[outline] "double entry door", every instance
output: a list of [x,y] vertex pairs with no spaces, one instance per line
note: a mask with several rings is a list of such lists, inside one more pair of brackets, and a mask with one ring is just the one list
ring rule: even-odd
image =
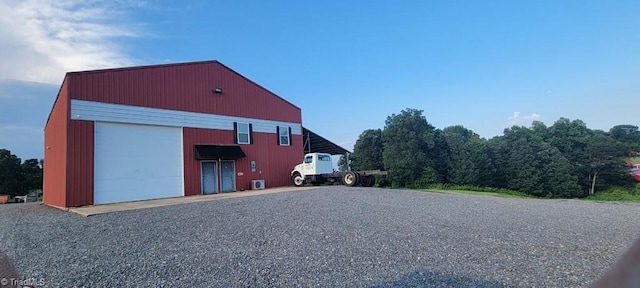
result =
[[231,192],[235,191],[235,161],[207,161],[205,162],[201,162],[202,188],[202,194],[213,194],[221,192]]

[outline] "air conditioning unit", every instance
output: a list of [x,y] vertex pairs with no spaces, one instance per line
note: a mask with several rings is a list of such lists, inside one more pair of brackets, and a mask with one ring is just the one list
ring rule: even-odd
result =
[[251,189],[254,190],[261,190],[265,188],[265,181],[263,180],[252,180],[251,185]]

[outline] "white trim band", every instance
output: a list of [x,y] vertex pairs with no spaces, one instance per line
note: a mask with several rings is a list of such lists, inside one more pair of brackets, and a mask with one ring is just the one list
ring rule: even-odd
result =
[[249,118],[191,112],[154,108],[97,102],[71,99],[71,120],[83,120],[138,124],[157,125],[163,126],[180,127],[200,128],[222,130],[233,130],[233,122],[251,123],[254,132],[271,133],[275,134],[278,126],[286,126],[291,127],[292,134],[297,135],[302,135],[301,123],[286,122]]

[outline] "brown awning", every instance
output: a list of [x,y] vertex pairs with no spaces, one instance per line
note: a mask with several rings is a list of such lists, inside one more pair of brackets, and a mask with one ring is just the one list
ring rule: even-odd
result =
[[246,156],[241,147],[237,145],[195,145],[195,158],[198,160],[215,160],[219,159],[230,160],[234,160],[240,158],[246,157]]

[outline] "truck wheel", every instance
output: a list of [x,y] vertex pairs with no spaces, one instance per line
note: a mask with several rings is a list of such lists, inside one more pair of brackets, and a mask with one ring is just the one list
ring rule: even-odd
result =
[[362,180],[362,186],[365,187],[372,187],[375,183],[375,175],[367,175],[369,176],[364,176]]
[[358,174],[351,171],[347,171],[343,176],[342,180],[343,180],[344,185],[349,186],[356,186],[358,182]]
[[297,187],[303,186],[304,184],[304,177],[302,177],[302,175],[298,173],[296,173],[292,178],[292,180],[293,184]]

